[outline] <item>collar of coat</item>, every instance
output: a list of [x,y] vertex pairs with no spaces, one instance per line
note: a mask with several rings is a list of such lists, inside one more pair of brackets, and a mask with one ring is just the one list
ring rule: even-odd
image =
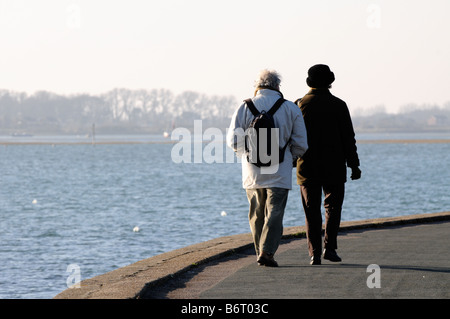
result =
[[309,92],[307,93],[310,94],[318,95],[323,94],[331,94],[328,88],[311,88]]
[[282,98],[283,96],[283,94],[279,91],[272,88],[264,87],[257,87],[255,91],[254,96],[258,95],[256,94],[267,95],[274,95],[276,94],[281,96]]

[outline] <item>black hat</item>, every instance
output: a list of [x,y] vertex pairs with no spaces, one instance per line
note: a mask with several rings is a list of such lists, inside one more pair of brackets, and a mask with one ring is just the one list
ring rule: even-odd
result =
[[308,77],[306,81],[309,87],[316,88],[329,88],[332,83],[334,82],[335,78],[334,74],[327,65],[319,64],[312,66],[308,71]]

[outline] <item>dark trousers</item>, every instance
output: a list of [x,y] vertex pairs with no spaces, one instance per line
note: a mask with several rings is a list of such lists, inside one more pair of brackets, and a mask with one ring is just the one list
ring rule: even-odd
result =
[[302,199],[305,215],[308,248],[310,256],[320,256],[322,249],[322,229],[321,196],[323,191],[325,197],[324,201],[325,215],[325,228],[324,245],[325,249],[337,249],[337,237],[339,229],[341,217],[342,206],[344,198],[345,188],[345,183],[340,184],[312,185],[300,185]]

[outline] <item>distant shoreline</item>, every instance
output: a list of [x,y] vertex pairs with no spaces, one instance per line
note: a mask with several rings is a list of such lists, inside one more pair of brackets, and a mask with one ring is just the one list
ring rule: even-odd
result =
[[[112,140],[110,141],[98,141],[94,142],[90,141],[81,141],[71,142],[57,141],[53,142],[41,141],[0,141],[0,145],[6,146],[25,145],[48,145],[52,146],[61,145],[116,145],[124,144],[122,145],[143,144],[174,144],[180,142],[175,140],[159,141],[116,141]],[[357,140],[357,144],[443,144],[450,143],[450,139],[381,139],[367,140],[361,139],[363,140]],[[203,141],[203,143],[208,143],[212,141]]]
[[13,146],[28,145],[48,145],[52,146],[61,145],[94,145],[92,146],[99,145],[117,145],[124,144],[122,145],[145,144],[174,144],[179,141],[103,141],[92,143],[94,142],[42,142],[38,141],[34,142],[30,141],[25,142],[0,142],[0,145],[9,146],[9,145]]
[[450,143],[450,139],[383,139],[379,140],[357,140],[357,144],[388,144],[386,143],[395,144],[416,144],[420,143],[431,144],[435,144]]

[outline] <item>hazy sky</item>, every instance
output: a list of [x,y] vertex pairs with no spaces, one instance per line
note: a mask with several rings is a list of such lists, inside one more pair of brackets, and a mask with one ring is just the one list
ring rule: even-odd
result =
[[260,69],[271,68],[278,70],[283,77],[282,90],[286,98],[295,99],[304,95],[308,89],[305,80],[308,68],[317,63],[329,64],[336,76],[332,91],[347,102],[351,110],[384,105],[388,111],[394,111],[408,103],[425,104],[436,103],[441,105],[450,100],[450,0],[419,1],[415,0],[279,0],[275,1],[255,0],[163,0],[0,0],[0,89],[30,92],[46,90],[62,94],[83,93],[100,94],[117,87],[136,89],[166,88],[178,93],[188,89],[211,95],[234,95],[239,100],[253,95],[253,81]]

